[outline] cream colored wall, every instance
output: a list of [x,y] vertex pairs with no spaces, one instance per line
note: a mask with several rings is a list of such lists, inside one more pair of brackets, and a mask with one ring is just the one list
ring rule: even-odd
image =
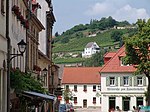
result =
[[[86,84],[87,86],[87,90],[85,93],[83,90],[83,85],[76,84],[72,85],[74,84],[66,84],[69,85],[69,88],[72,92],[75,98],[76,96],[77,98],[77,103],[74,103],[74,101],[69,101],[74,105],[72,106],[78,107],[82,107],[83,109],[83,100],[86,99],[87,101],[87,108],[96,107],[94,108],[98,107],[101,107],[100,99],[101,97],[101,91],[99,89],[98,91],[98,86],[100,85],[95,84],[91,85],[93,84]],[[93,104],[93,97],[96,97],[96,104]],[[74,85],[77,85],[77,92],[74,91]],[[96,85],[96,91],[93,91],[93,85]],[[61,102],[61,103],[65,103],[64,98]],[[65,86],[63,83],[62,88],[65,88],[66,85]],[[100,96],[95,95],[98,94],[100,95]]]
[[[0,99],[0,112],[6,112],[7,106],[6,108],[7,104],[7,101],[6,103],[7,99],[7,75],[6,71],[4,72],[3,62],[5,59],[5,65],[7,61],[7,41],[5,37],[0,34],[0,73],[1,71],[0,76],[1,77],[0,80],[1,78],[0,83],[0,89],[1,89],[0,93],[1,91],[0,96],[1,94]],[[3,29],[3,32],[5,32],[5,29]],[[5,66],[6,68],[6,65]]]
[[[0,90],[1,88],[0,95],[0,112],[7,112],[7,74],[5,69],[4,71],[3,62],[5,59],[5,65],[7,61],[7,40],[5,36],[6,34],[6,14],[2,15],[1,11],[0,13],[0,26],[1,24],[0,33]],[[4,4],[5,6],[5,3]],[[6,65],[5,66],[6,68]]]
[[[38,59],[38,63],[37,64],[41,69],[42,70],[45,68],[48,70],[48,60],[47,62],[44,58],[40,57],[42,58]],[[45,85],[44,88],[48,89],[48,83],[46,87]],[[40,75],[42,76],[43,74],[43,72],[41,71]],[[47,83],[48,81],[48,72],[47,73]]]
[[[12,50],[15,48],[16,53],[15,51],[16,54],[18,50],[18,52],[19,52],[18,48],[17,43],[20,42],[21,38],[22,40],[23,38],[26,43],[26,30],[23,26],[22,24],[21,26],[20,20],[17,20],[17,18],[15,14],[11,11],[11,9],[13,6],[15,4],[18,6],[19,6],[19,8],[21,12],[22,16],[23,14],[25,19],[25,14],[26,8],[24,2],[21,0],[18,1],[18,4],[16,3],[13,3],[14,0],[11,0],[10,3],[10,10],[9,21],[10,19],[9,28],[9,34],[11,41]],[[19,61],[18,67],[19,67],[21,71],[25,71],[25,52],[23,57],[18,57],[18,61]],[[17,61],[15,61],[15,67],[17,67]],[[17,58],[16,58],[11,61],[13,62],[15,60],[17,60]]]
[[[134,77],[137,77],[132,74],[134,73],[101,73],[101,86],[102,102],[101,111],[104,112],[108,112],[109,106],[109,97],[116,97],[116,106],[119,106],[121,110],[123,108],[122,101],[122,97],[127,96],[131,98],[130,101],[130,111],[134,105],[135,107],[136,105],[136,97],[142,97],[146,98],[144,96],[144,92],[146,91],[146,87],[148,87],[144,85],[142,86],[135,86],[134,83]],[[130,86],[120,86],[120,81],[122,76],[128,76],[132,77],[132,85]],[[108,76],[114,76],[118,78],[118,85],[114,86],[106,86],[106,77],[110,77]],[[144,106],[146,104],[145,99],[144,100],[143,99]],[[146,85],[148,81],[146,79]]]
[[[47,0],[37,0],[38,4],[39,3],[41,7],[42,8],[38,10],[37,16],[38,18],[46,29],[46,11],[49,11],[48,5],[46,1]],[[42,30],[39,34],[39,44],[40,42],[39,48],[45,55],[46,53],[46,30]]]

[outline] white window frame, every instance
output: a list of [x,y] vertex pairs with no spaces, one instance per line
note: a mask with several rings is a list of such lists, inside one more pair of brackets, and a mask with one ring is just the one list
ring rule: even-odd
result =
[[111,86],[115,86],[115,77],[109,77],[109,85]]
[[138,76],[137,79],[137,86],[143,86],[143,80],[142,76]]
[[129,76],[124,76],[123,79],[123,85],[125,86],[129,86]]

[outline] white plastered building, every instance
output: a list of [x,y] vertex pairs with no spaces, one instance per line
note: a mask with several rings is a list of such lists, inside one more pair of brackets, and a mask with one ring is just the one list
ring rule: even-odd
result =
[[82,53],[82,57],[87,58],[91,57],[93,54],[100,52],[100,48],[97,44],[96,42],[89,42],[85,47],[83,52]]
[[[146,104],[144,92],[146,91],[147,85],[147,81],[146,76],[142,75],[133,75],[136,69],[132,66],[126,65],[123,64],[122,60],[121,60],[124,55],[125,57],[125,48],[124,46],[116,52],[116,54],[109,55],[109,54],[110,53],[106,54],[110,56],[110,59],[106,61],[105,61],[105,65],[103,67],[100,72],[101,74],[101,90],[102,102],[101,111],[104,112],[108,112],[108,110],[117,108],[115,107],[118,106],[119,106],[120,109],[124,111],[129,111],[133,109],[133,106],[138,107],[139,105],[143,105],[145,106]],[[106,55],[105,55],[107,58],[108,58]],[[104,60],[105,60],[105,56],[104,58]]]
[[[101,99],[100,82],[100,76],[99,72],[101,68],[102,67],[64,67],[64,71],[62,79],[62,86],[64,89],[64,90],[68,88],[73,94],[73,100],[70,100],[69,103],[72,103],[75,108],[99,108],[100,110],[101,104]],[[65,102],[63,98],[61,101],[61,103],[66,103],[66,100]]]

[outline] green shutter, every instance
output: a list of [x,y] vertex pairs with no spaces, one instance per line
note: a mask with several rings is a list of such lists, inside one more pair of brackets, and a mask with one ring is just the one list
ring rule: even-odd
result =
[[120,79],[120,86],[123,86],[123,76],[121,76]]
[[109,86],[110,84],[110,77],[106,77],[106,86]]
[[143,86],[146,86],[146,76],[143,76]]
[[132,76],[129,76],[129,85],[132,86]]
[[137,78],[138,77],[134,76],[134,86],[137,86]]
[[115,77],[115,85],[118,86],[118,77]]

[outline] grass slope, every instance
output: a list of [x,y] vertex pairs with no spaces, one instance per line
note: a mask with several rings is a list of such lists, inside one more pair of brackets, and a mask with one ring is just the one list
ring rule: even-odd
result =
[[[110,29],[112,30],[109,30],[103,33],[97,34],[97,36],[93,37],[89,37],[75,38],[75,37],[69,40],[69,42],[64,44],[59,42],[55,43],[54,45],[55,47],[53,49],[53,53],[58,52],[70,52],[79,51],[83,51],[83,50],[87,43],[91,42],[95,42],[100,46],[110,46],[114,44],[115,44],[113,39],[112,39],[110,35],[114,29]],[[125,30],[120,30],[123,31],[125,34],[126,30]],[[61,38],[63,38],[62,36]]]

